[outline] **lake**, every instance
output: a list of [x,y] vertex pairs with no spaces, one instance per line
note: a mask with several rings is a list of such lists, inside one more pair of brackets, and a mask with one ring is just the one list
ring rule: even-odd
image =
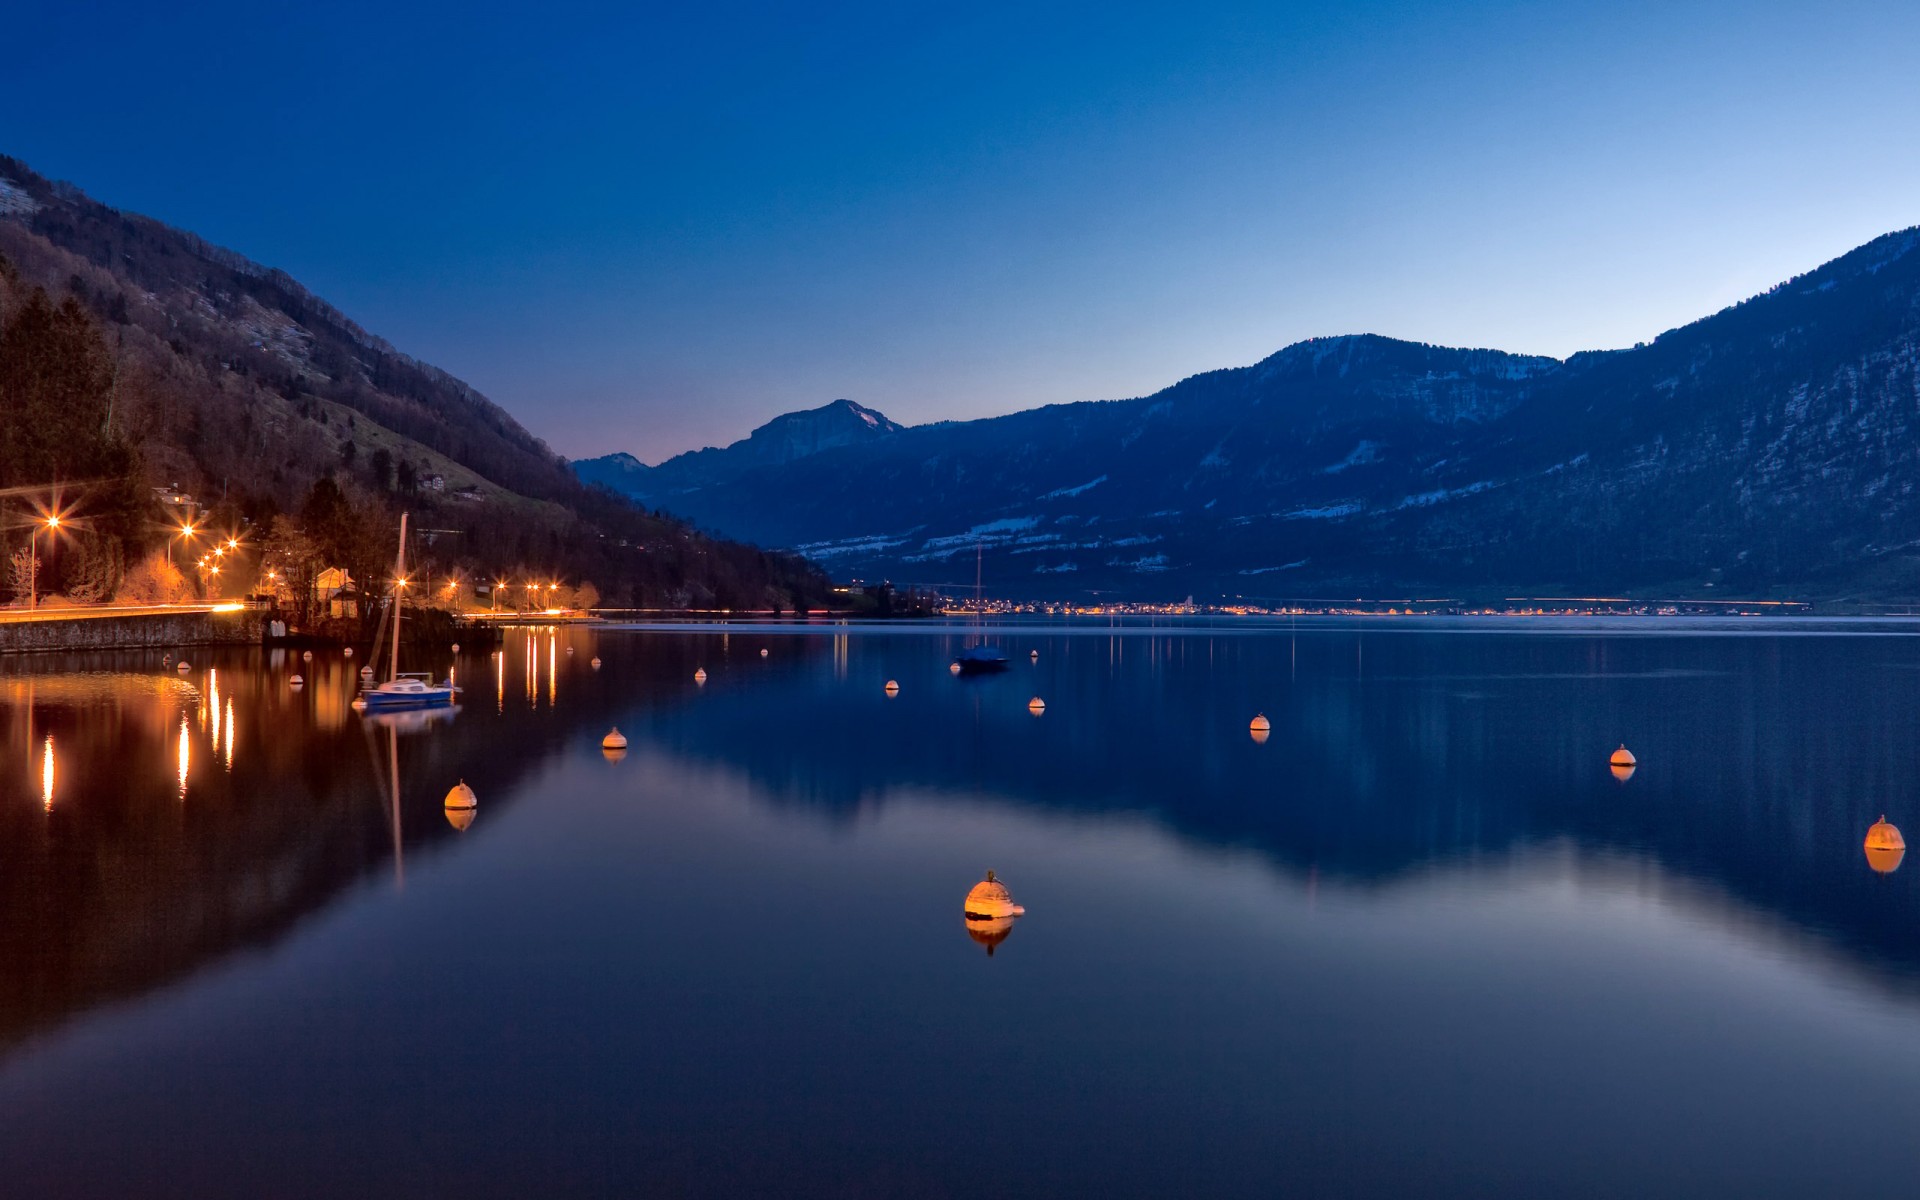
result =
[[[0,667],[0,1156],[7,1195],[302,1196],[1773,1196],[1910,1194],[1920,1155],[1904,1126],[1920,1107],[1920,864],[1869,864],[1861,842],[1878,816],[1920,833],[1920,623],[1376,619],[999,625],[1013,669],[984,679],[949,674],[964,628],[512,629],[503,648],[421,663],[465,689],[450,718],[381,725],[349,712],[354,660],[193,648],[181,673],[155,652],[11,658]],[[1004,929],[968,926],[961,902],[991,868],[1028,912]],[[464,779],[479,803],[451,820],[442,798]],[[1622,742],[1640,761],[1623,783],[1607,763]],[[615,725],[631,740],[623,759],[600,749]]]

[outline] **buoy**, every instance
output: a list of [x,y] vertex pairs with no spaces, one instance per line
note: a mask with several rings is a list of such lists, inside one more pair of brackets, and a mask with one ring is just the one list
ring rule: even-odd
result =
[[590,667],[595,670],[599,670],[602,665],[602,661],[597,655],[590,660]]
[[343,654],[345,658],[352,658],[354,655],[353,648],[349,646],[344,649]]
[[455,828],[463,831],[472,824],[477,806],[477,797],[474,791],[462,780],[447,793],[444,803],[445,813],[450,824]]
[[460,644],[457,642],[453,642],[450,647],[451,652],[456,654],[460,652]]
[[694,676],[694,681],[698,684],[704,684],[708,677],[706,672],[702,668],[695,671]]
[[302,655],[302,661],[311,661],[313,656],[311,651],[304,651]]
[[366,699],[362,696],[356,696],[350,703],[350,708],[357,712],[364,712],[368,706]]
[[625,750],[628,745],[628,739],[615,728],[603,737],[602,744],[603,749],[614,750]]
[[900,688],[897,682],[891,679],[886,682],[884,690],[890,697],[898,694]]
[[178,672],[184,673],[190,671],[190,665],[187,660],[183,659],[175,666]]
[[364,678],[370,678],[373,674],[373,668],[370,666],[363,666],[359,672],[360,676]]
[[961,673],[961,669],[960,665],[957,661],[950,664],[950,673],[957,676]]
[[1622,743],[1619,748],[1612,754],[1609,761],[1611,766],[1620,767],[1631,767],[1637,765],[1637,759]]
[[1039,653],[1037,649],[1030,651],[1030,659],[1033,661],[1037,661],[1039,657]]
[[1019,916],[1025,913],[1024,907],[1014,903],[1006,886],[989,869],[985,879],[970,890],[963,904],[963,916],[970,921],[990,921]]
[[1905,849],[1904,840],[1898,828],[1887,821],[1884,814],[1868,830],[1864,844],[1868,849]]
[[1900,865],[1905,853],[1904,840],[1898,828],[1887,822],[1884,815],[1870,828],[1864,842],[1865,852],[1870,868],[1879,874],[1890,874]]
[[769,657],[769,650],[765,648],[760,649],[760,657],[765,658]]
[[1266,733],[1271,731],[1271,721],[1263,714],[1258,714],[1250,721],[1250,730],[1257,733]]
[[1029,712],[1036,716],[1041,715],[1044,711],[1046,706],[1043,700],[1039,697],[1035,695],[1030,701],[1028,706]]
[[298,674],[294,674],[290,676],[289,683],[292,686],[297,688],[304,685],[304,680],[302,676]]
[[575,653],[575,648],[571,645],[566,648],[565,652],[570,656]]

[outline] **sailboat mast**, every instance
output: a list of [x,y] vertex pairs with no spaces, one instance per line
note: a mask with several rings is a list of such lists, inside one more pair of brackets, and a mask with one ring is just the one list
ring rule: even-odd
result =
[[405,550],[409,514],[403,512],[400,522],[400,533],[394,577],[393,605],[392,609],[393,627],[389,669],[389,682],[398,680],[398,657],[400,641],[401,606],[403,602],[403,591],[405,575]]

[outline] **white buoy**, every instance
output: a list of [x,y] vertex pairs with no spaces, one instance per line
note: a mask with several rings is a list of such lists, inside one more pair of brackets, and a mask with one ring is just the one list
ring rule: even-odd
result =
[[350,659],[354,656],[354,652],[352,646],[344,647],[343,656]]
[[312,661],[313,656],[311,651],[304,651],[302,655],[302,661]]
[[895,696],[899,693],[900,688],[897,682],[890,679],[885,684],[884,690],[889,697]]
[[628,740],[625,735],[621,734],[616,727],[603,737],[602,742],[603,749],[612,750],[625,750],[628,745]]
[[359,672],[360,676],[364,678],[371,678],[374,672],[372,666],[363,666]]
[[1038,716],[1042,714],[1045,710],[1046,706],[1042,698],[1035,696],[1029,702],[1028,709],[1033,715]]
[[575,648],[571,645],[565,648],[566,655],[572,656],[575,652]]
[[289,682],[292,687],[298,688],[304,686],[304,680],[302,676],[298,674],[294,674],[290,676]]
[[1037,649],[1030,651],[1030,659],[1037,662],[1039,657],[1039,653]]
[[460,644],[457,642],[453,642],[450,647],[451,652],[457,654],[460,652]]
[[184,673],[190,671],[190,665],[187,660],[183,659],[175,666],[178,672]]
[[765,658],[769,657],[769,650],[765,648],[760,649],[760,657]]
[[698,684],[704,684],[707,680],[709,675],[701,668],[696,670],[693,679]]
[[602,665],[602,661],[597,655],[590,660],[590,667],[595,670],[599,670]]

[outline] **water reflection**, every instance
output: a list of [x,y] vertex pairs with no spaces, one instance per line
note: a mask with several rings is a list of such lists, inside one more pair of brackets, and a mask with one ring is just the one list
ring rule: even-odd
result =
[[[348,1090],[386,1106],[418,1087],[353,1047],[388,1020],[490,978],[500,1007],[467,1023],[483,1052],[398,1042],[400,1058],[468,1097],[519,1063],[620,1062],[617,1081],[554,1073],[554,1086],[701,1143],[700,1119],[722,1113],[781,1158],[780,1096],[803,1097],[839,1130],[887,1120],[856,1097],[920,1114],[921,1087],[946,1092],[1028,1066],[1014,1098],[1074,1085],[1047,1137],[1112,1147],[1173,1123],[1191,1145],[1219,1145],[1203,1170],[1325,1160],[1324,1191],[1393,1191],[1341,1183],[1353,1124],[1375,1118],[1402,1138],[1482,1146],[1457,1113],[1501,1111],[1483,1152],[1546,1195],[1568,1179],[1514,1148],[1530,1118],[1631,1143],[1630,1115],[1668,1093],[1621,1085],[1580,1043],[1607,1044],[1647,1079],[1724,1043],[1727,1063],[1789,1052],[1755,1013],[1771,1005],[1829,1038],[1920,1014],[1920,895],[1885,833],[1859,840],[1883,809],[1898,823],[1919,790],[1917,641],[1368,635],[1332,630],[1269,638],[1034,632],[1040,650],[999,679],[953,679],[947,634],[776,636],[782,654],[730,660],[723,636],[545,629],[513,634],[493,655],[497,706],[353,717],[351,666],[316,659],[305,693],[286,688],[283,661],[251,651],[204,651],[201,687],[142,655],[37,660],[0,679],[0,714],[14,762],[0,804],[0,1060],[25,1059],[29,1035],[72,1021],[105,1028],[225,978],[324,1015]],[[937,1043],[943,990],[1035,1026],[1000,1059]],[[956,938],[952,899],[984,861],[1013,872],[1040,915],[992,970],[1015,922],[1011,893],[966,902]],[[800,948],[783,918],[795,897],[861,917]],[[268,1067],[259,1083],[354,1129],[337,1094]],[[1595,767],[1624,736],[1643,756],[1625,789]],[[1574,1147],[1618,1186],[1633,1180],[1618,1150]],[[1848,1094],[1810,1083],[1795,1092],[1847,1112]],[[837,1147],[868,1167],[899,1142]],[[465,779],[482,780],[491,817],[459,800]],[[1157,1116],[1123,1107],[1129,1095],[1166,1096]],[[1285,1155],[1266,1153],[1273,1131],[1301,1131]],[[1598,1081],[1585,1100],[1555,1090],[1574,1077]],[[597,1026],[601,1006],[649,1021]],[[1768,1062],[1799,1081],[1812,1057]],[[685,1109],[637,1105],[653,1086]],[[1882,1080],[1876,1104],[1911,1099]],[[630,747],[596,745],[617,724]],[[715,687],[687,685],[711,663]]]

